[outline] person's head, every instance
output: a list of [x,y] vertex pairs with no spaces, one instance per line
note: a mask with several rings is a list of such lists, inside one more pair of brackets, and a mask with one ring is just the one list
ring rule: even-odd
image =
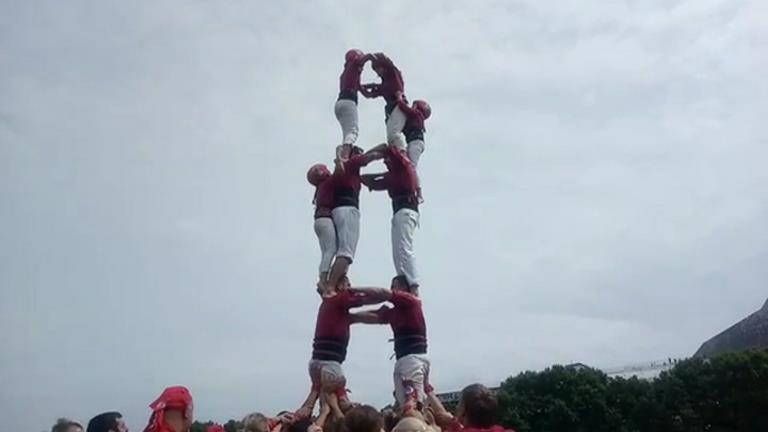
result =
[[357,49],[349,49],[345,54],[345,62],[348,63],[356,63],[363,59],[365,55],[361,50]]
[[112,411],[114,412],[106,412],[93,417],[88,423],[86,432],[128,432],[128,428],[125,423],[120,412]]
[[432,429],[422,420],[418,418],[409,416],[407,417],[403,417],[392,430],[392,432],[431,432]]
[[51,429],[51,432],[83,432],[83,428],[81,424],[66,418],[59,418],[56,422]]
[[193,402],[192,397],[187,388],[182,386],[167,387],[162,393],[150,406],[153,412],[145,432],[157,432],[165,429],[169,429],[175,432],[184,432],[188,431],[193,421]]
[[404,275],[397,275],[392,279],[391,284],[391,291],[399,291],[410,292],[409,285],[407,279]]
[[399,415],[396,410],[389,408],[382,410],[382,414],[384,425],[384,432],[391,432],[397,424],[401,419]]
[[431,108],[429,104],[424,100],[416,100],[412,103],[412,107],[416,110],[420,112],[425,120],[431,116]]
[[371,64],[372,68],[376,74],[380,77],[384,77],[387,73],[389,68],[388,68],[386,63],[384,59],[381,54],[374,54]]
[[306,417],[305,418],[301,418],[295,421],[288,426],[288,432],[307,432],[309,427],[313,424],[312,418]]
[[242,423],[242,430],[245,432],[268,432],[268,420],[266,416],[260,413],[255,413],[255,412],[247,415],[243,418]]
[[310,167],[307,173],[307,180],[312,186],[317,186],[330,177],[331,173],[327,166],[318,162]]
[[492,426],[496,423],[498,410],[498,403],[497,398],[493,391],[480,384],[474,384],[466,387],[462,390],[461,397],[457,410],[457,416],[464,425],[480,428],[488,428]]
[[[345,418],[336,418],[327,421],[325,427],[323,428],[323,432],[347,432],[347,430]],[[381,432],[378,430],[374,432]]]
[[367,405],[360,405],[351,409],[346,413],[344,421],[346,426],[346,432],[380,432],[384,426],[384,422],[381,413],[371,406]]

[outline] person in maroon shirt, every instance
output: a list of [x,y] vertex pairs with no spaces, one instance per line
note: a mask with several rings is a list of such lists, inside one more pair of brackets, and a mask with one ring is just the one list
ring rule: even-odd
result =
[[361,88],[360,79],[365,63],[373,58],[371,54],[366,54],[357,49],[351,49],[345,53],[345,62],[343,71],[340,77],[340,91],[336,102],[334,108],[335,115],[342,129],[342,145],[353,146],[357,139],[359,130],[358,123],[358,93]]
[[397,105],[398,95],[404,93],[404,83],[401,72],[394,64],[391,59],[382,53],[375,53],[373,56],[372,65],[373,69],[381,79],[381,83],[377,84],[366,84],[361,86],[361,91],[366,98],[384,97],[386,103],[385,108],[385,117],[387,136],[387,143],[394,144],[400,148],[406,149],[406,142],[402,131],[406,123],[406,117],[402,110]]
[[346,398],[345,386],[346,380],[341,366],[346,357],[350,336],[350,325],[358,320],[350,313],[350,308],[380,303],[375,297],[361,295],[350,289],[349,279],[344,275],[336,287],[330,286],[328,291],[321,295],[322,300],[318,310],[313,344],[312,357],[309,363],[309,373],[312,385],[310,393],[303,405],[297,412],[297,416],[307,416],[311,413],[319,396],[325,401],[336,401],[340,398]]
[[429,405],[432,409],[437,424],[446,432],[515,432],[496,424],[498,413],[498,401],[494,392],[481,384],[472,384],[462,389],[460,400],[456,412],[456,417],[447,411],[431,387],[427,389]]
[[414,166],[406,156],[404,151],[391,144],[375,147],[372,151],[380,152],[385,155],[384,162],[388,169],[386,173],[361,175],[361,181],[371,190],[387,190],[392,202],[393,213],[391,224],[392,255],[396,274],[404,277],[411,291],[418,293],[419,281],[415,263],[414,234],[419,222],[418,178]]
[[401,92],[397,96],[397,105],[406,117],[406,123],[402,130],[404,136],[407,144],[407,153],[409,158],[415,167],[417,167],[421,155],[424,151],[425,147],[424,137],[425,129],[425,122],[431,115],[431,107],[425,100],[415,100],[410,107]]
[[336,166],[331,180],[333,184],[333,201],[331,213],[336,228],[337,248],[334,262],[329,273],[327,285],[334,287],[347,272],[354,258],[359,237],[359,223],[360,219],[359,204],[359,194],[361,186],[360,169],[374,160],[384,158],[379,151],[371,151],[364,153],[360,147],[354,146],[350,154],[346,154],[344,149],[338,150],[339,155],[336,159]]
[[330,268],[337,249],[336,242],[336,232],[331,213],[333,202],[333,183],[331,174],[328,168],[322,164],[312,165],[307,173],[307,181],[316,188],[313,203],[315,204],[314,221],[314,230],[318,239],[321,252],[321,258],[319,266],[319,272],[318,289],[324,290]]
[[393,307],[384,306],[374,311],[362,311],[355,314],[354,321],[370,324],[389,324],[393,330],[396,361],[393,374],[396,399],[404,416],[413,411],[418,411],[426,400],[429,383],[430,362],[427,356],[427,330],[421,302],[418,296],[410,292],[408,284],[403,276],[397,276],[392,279],[390,290],[379,288],[358,288],[351,290],[356,294],[363,296],[372,304],[383,301],[391,302]]

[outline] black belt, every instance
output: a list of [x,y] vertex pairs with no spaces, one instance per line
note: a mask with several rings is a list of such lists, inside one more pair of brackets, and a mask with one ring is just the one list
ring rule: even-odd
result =
[[412,210],[418,212],[418,198],[416,194],[412,193],[413,194],[401,195],[395,196],[391,198],[392,202],[393,214],[404,208]]
[[327,339],[315,339],[313,345],[312,360],[336,361],[342,364],[345,359],[346,358],[348,341],[333,339]]
[[345,89],[340,91],[339,95],[337,100],[350,100],[356,102],[354,103],[358,103],[358,91],[349,89]]
[[343,196],[335,196],[333,206],[334,209],[340,207],[346,207],[350,206],[352,207],[359,208],[359,197],[357,196],[341,195]]
[[416,140],[424,140],[424,130],[417,128],[409,128],[405,127],[402,131],[406,138],[406,142],[410,142]]

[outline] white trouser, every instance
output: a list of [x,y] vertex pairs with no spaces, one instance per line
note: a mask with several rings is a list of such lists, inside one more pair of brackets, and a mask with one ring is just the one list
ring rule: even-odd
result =
[[418,284],[418,276],[415,264],[415,254],[413,242],[414,237],[414,233],[419,222],[419,213],[411,209],[404,208],[397,211],[392,218],[391,236],[392,240],[392,250],[394,266],[397,274],[405,276],[409,284]]
[[335,361],[319,360],[312,359],[309,363],[309,373],[311,380],[313,389],[327,391],[333,391],[339,388],[345,388],[346,381],[341,364]]
[[360,213],[358,208],[351,206],[335,207],[332,211],[333,221],[336,227],[337,241],[337,246],[336,257],[344,257],[353,262],[359,237],[360,223]]
[[418,162],[425,148],[425,144],[423,140],[417,139],[411,141],[407,143],[407,152],[408,156],[414,167],[418,167]]
[[417,401],[423,403],[426,399],[426,395],[425,386],[429,381],[430,362],[426,354],[411,354],[398,359],[395,364],[393,377],[395,390],[395,397],[400,407],[405,403],[408,392],[408,387],[412,386],[416,393]]
[[399,149],[406,150],[407,146],[404,135],[402,131],[406,124],[407,118],[399,107],[396,105],[386,122],[387,138],[387,144],[394,144]]
[[341,127],[343,138],[342,143],[351,145],[355,143],[357,139],[359,130],[358,121],[358,107],[355,101],[347,99],[341,99],[336,101],[334,108],[335,115]]
[[314,230],[318,239],[321,253],[321,258],[319,268],[319,273],[329,272],[337,249],[336,229],[332,217],[321,217],[315,219],[314,226]]

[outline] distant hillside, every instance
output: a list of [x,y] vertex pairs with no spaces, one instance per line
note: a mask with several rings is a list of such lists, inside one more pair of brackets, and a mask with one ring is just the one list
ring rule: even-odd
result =
[[694,355],[694,357],[710,357],[722,353],[757,348],[768,348],[768,299],[761,309],[712,338],[701,345]]

